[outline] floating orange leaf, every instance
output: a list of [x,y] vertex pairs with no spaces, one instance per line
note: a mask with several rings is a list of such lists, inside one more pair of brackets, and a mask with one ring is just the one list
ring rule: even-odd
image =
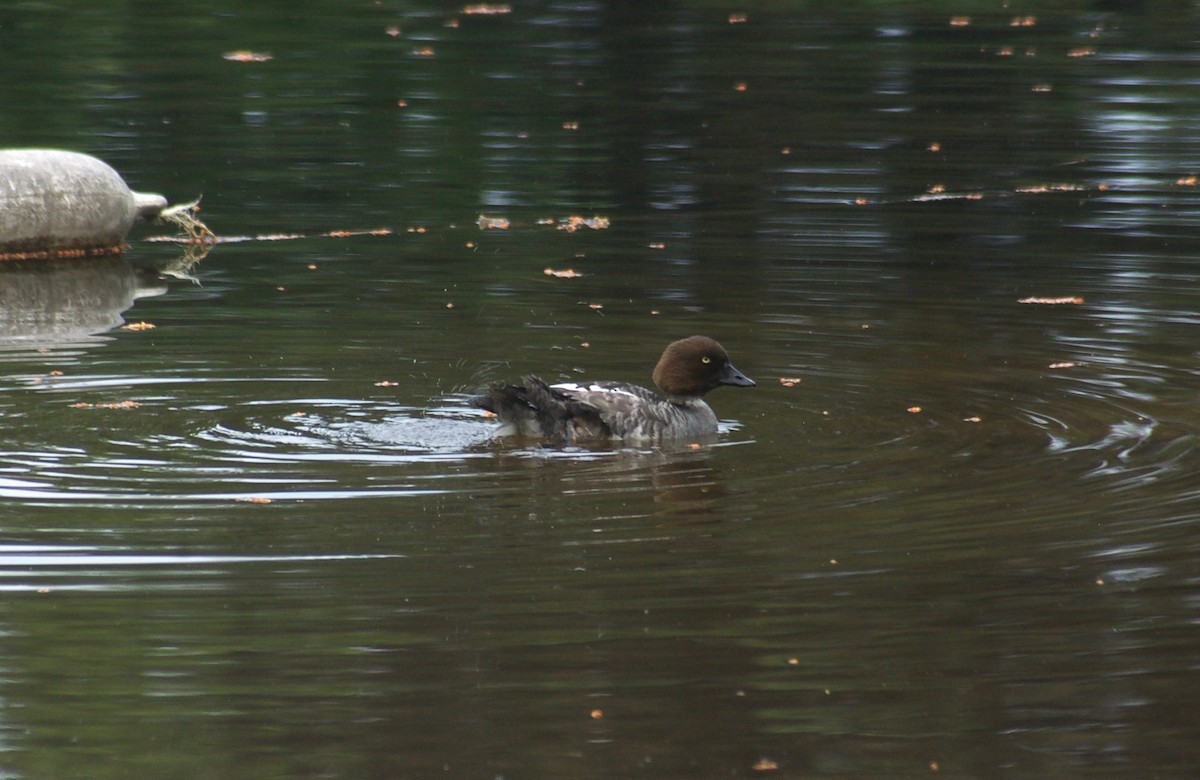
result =
[[951,27],[965,27],[971,25],[971,18],[968,16],[955,16],[950,18],[949,23]]
[[757,772],[768,772],[775,771],[779,768],[778,763],[765,757],[760,759],[753,765],[752,769]]
[[1049,364],[1048,367],[1050,369],[1063,369],[1075,367],[1077,365],[1075,362],[1067,361],[1062,361]]
[[461,12],[464,15],[501,15],[511,13],[511,7],[507,4],[475,4],[464,7]]
[[1197,182],[1197,175],[1187,175],[1189,176],[1180,177],[1174,183],[1179,186],[1196,186]]
[[738,12],[730,13],[727,20],[729,24],[745,24],[748,20],[748,16],[746,13]]
[[569,232],[574,232],[582,227],[586,227],[595,230],[607,229],[610,225],[610,220],[606,217],[595,216],[590,218],[574,215],[572,215],[560,220],[557,229]]
[[1036,25],[1037,21],[1036,16],[1030,15],[1014,17],[1010,23],[1010,26],[1015,27],[1031,27]]
[[1079,305],[1084,303],[1084,298],[1076,296],[1067,296],[1065,297],[1028,297],[1017,300],[1019,304],[1059,305],[1063,305],[1067,304],[1074,305]]
[[579,130],[581,124],[577,121],[567,121],[562,124],[562,127],[564,130],[575,131]]
[[151,323],[140,321],[133,323],[129,323],[123,326],[121,329],[133,331],[141,331],[153,329],[157,327]]
[[1087,57],[1095,54],[1095,49],[1092,47],[1080,47],[1069,50],[1066,56],[1073,58]]
[[230,61],[248,63],[258,63],[270,61],[273,57],[271,54],[259,53],[246,50],[231,51],[223,54],[223,59]]
[[543,274],[557,278],[576,278],[584,276],[584,273],[577,272],[572,269],[564,269],[558,270],[551,268],[544,268]]
[[240,502],[255,504],[268,504],[272,503],[271,498],[254,496],[236,499]]
[[920,406],[912,406],[908,407],[906,411],[912,414],[917,414],[921,413],[922,409]]
[[786,388],[791,388],[802,382],[801,378],[795,377],[780,377],[779,381],[782,386]]
[[590,717],[595,720],[599,720],[603,718],[604,714],[601,709],[597,708],[590,711]]
[[138,402],[130,400],[125,401],[105,403],[78,402],[71,405],[71,408],[105,409],[126,410],[139,408],[142,405]]

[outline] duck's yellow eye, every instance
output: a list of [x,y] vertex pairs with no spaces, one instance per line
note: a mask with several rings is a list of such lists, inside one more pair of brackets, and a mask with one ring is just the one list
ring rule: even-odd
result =
[[706,364],[710,364],[711,362],[711,358],[707,356],[703,356],[705,357],[702,357],[702,363]]

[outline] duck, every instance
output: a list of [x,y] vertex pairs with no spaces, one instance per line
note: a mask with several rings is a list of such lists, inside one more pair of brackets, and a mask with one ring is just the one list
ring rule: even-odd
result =
[[717,417],[702,397],[719,386],[754,387],[756,383],[733,365],[725,349],[713,338],[695,334],[668,344],[653,370],[652,379],[662,394],[629,382],[611,381],[550,384],[535,376],[526,376],[519,385],[496,381],[470,400],[471,404],[495,415],[500,422],[493,437],[525,437],[569,444],[607,441],[642,442],[681,439],[714,438],[718,431]]

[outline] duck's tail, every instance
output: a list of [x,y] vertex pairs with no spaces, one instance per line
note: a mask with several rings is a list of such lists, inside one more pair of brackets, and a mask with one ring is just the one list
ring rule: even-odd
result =
[[499,436],[513,435],[533,438],[570,439],[570,423],[573,413],[567,399],[537,377],[527,376],[521,385],[498,382],[490,384],[483,392],[469,399],[470,404],[494,413],[502,424],[494,435]]

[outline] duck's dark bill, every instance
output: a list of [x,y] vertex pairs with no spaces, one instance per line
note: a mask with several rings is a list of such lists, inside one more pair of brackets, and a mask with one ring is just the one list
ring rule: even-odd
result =
[[724,372],[719,380],[720,384],[745,387],[751,387],[756,386],[756,383],[737,369],[731,364],[727,364]]

